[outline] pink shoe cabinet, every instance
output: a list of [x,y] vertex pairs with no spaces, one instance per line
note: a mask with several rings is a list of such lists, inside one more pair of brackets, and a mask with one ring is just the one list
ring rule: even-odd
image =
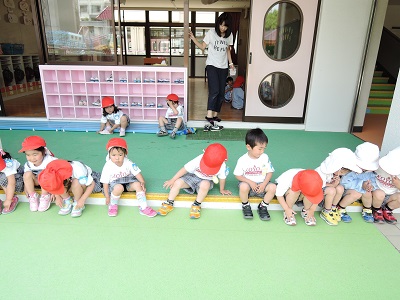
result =
[[129,115],[132,121],[158,122],[158,117],[165,115],[167,107],[166,102],[166,96],[171,93],[177,94],[185,108],[185,121],[187,121],[187,69],[182,67],[129,66],[88,66],[66,65],[40,65],[40,71],[42,82],[42,87],[45,103],[47,118],[57,120],[63,119],[74,120],[100,120],[102,114],[101,101],[102,97],[107,96],[113,97],[116,105],[125,113]]

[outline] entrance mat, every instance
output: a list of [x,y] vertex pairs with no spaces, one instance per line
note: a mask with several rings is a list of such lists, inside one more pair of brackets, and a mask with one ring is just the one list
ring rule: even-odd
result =
[[248,129],[224,129],[220,131],[213,132],[211,131],[205,132],[204,133],[203,128],[197,128],[196,133],[194,134],[190,134],[186,135],[186,139],[189,140],[209,140],[230,141],[244,141]]

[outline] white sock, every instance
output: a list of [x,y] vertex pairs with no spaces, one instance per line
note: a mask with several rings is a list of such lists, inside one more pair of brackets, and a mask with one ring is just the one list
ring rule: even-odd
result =
[[141,192],[137,192],[136,195],[139,205],[141,210],[143,210],[147,208],[147,199],[144,191],[139,191]]
[[120,198],[120,196],[116,196],[112,193],[111,192],[111,196],[110,203],[112,205],[118,205],[118,201]]

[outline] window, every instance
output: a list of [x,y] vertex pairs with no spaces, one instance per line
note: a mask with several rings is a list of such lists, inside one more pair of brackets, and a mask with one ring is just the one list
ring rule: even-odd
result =
[[[177,23],[184,23],[184,12],[182,11],[172,11],[172,22]],[[191,15],[189,12],[189,24],[191,21]]]
[[149,21],[152,22],[167,22],[169,21],[168,16],[168,11],[150,11],[149,14]]
[[145,11],[143,10],[124,10],[120,13],[122,13],[124,23],[125,22],[145,22],[146,18],[145,17]]
[[169,55],[170,53],[170,29],[167,27],[150,27],[150,38],[151,52],[150,50],[151,55]]
[[80,13],[87,13],[88,12],[88,8],[87,5],[81,5],[80,8]]
[[199,23],[210,23],[215,24],[216,19],[215,18],[215,12],[196,12],[196,22]]
[[125,28],[126,32],[125,37],[126,35],[127,45],[127,54],[130,55],[145,55],[146,53],[145,40],[145,27],[133,26],[128,26],[126,27]]
[[101,6],[99,5],[92,5],[91,10],[92,13],[100,13],[101,9]]

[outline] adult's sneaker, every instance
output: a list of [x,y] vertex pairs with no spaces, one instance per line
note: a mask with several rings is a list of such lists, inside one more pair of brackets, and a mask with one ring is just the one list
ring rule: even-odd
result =
[[164,216],[166,215],[174,209],[173,205],[169,204],[165,202],[164,201],[159,209],[158,208],[157,214]]
[[338,207],[338,214],[340,215],[341,219],[344,223],[349,223],[353,220],[352,219],[347,213],[346,209],[341,209],[341,208],[339,209]]
[[191,207],[190,214],[190,218],[192,219],[196,219],[200,218],[201,207],[197,205],[192,205]]
[[259,218],[264,221],[269,221],[270,219],[270,215],[268,211],[267,207],[260,204],[259,204],[257,209],[258,215],[259,213]]
[[336,220],[335,215],[333,211],[322,210],[320,214],[320,216],[328,225],[332,226],[336,226],[338,225],[338,221]]
[[216,124],[215,124],[210,127],[210,131],[214,132],[216,131],[220,131],[225,127],[221,126],[220,126]]
[[28,200],[30,205],[30,211],[32,211],[33,212],[38,211],[39,201],[39,195],[37,193],[33,193],[35,194],[28,196]]
[[205,132],[209,132],[211,129],[211,128],[213,125],[209,123],[208,123],[204,125],[204,127],[203,131]]
[[39,199],[39,203],[38,210],[39,212],[43,212],[48,210],[50,206],[51,202],[51,195],[49,194],[45,195],[41,195]]
[[393,212],[392,211],[385,208],[382,209],[383,216],[386,222],[386,223],[391,224],[395,224],[397,223],[397,219],[393,216]]
[[362,216],[364,221],[368,223],[372,223],[374,222],[374,218],[372,214],[372,210],[370,209],[365,209],[365,207],[362,211]]
[[245,204],[247,205],[243,205],[242,208],[243,215],[245,219],[253,219],[253,215],[252,210],[250,204]]
[[378,209],[380,210],[375,210],[373,213],[374,223],[382,224],[385,223],[385,218],[384,220],[382,209]]
[[0,212],[3,214],[8,214],[13,212],[13,210],[14,212],[19,201],[18,197],[15,194],[14,197],[13,197],[10,205],[8,209],[7,209],[3,207],[2,212],[1,209],[2,205],[1,204],[1,200],[0,203]]

